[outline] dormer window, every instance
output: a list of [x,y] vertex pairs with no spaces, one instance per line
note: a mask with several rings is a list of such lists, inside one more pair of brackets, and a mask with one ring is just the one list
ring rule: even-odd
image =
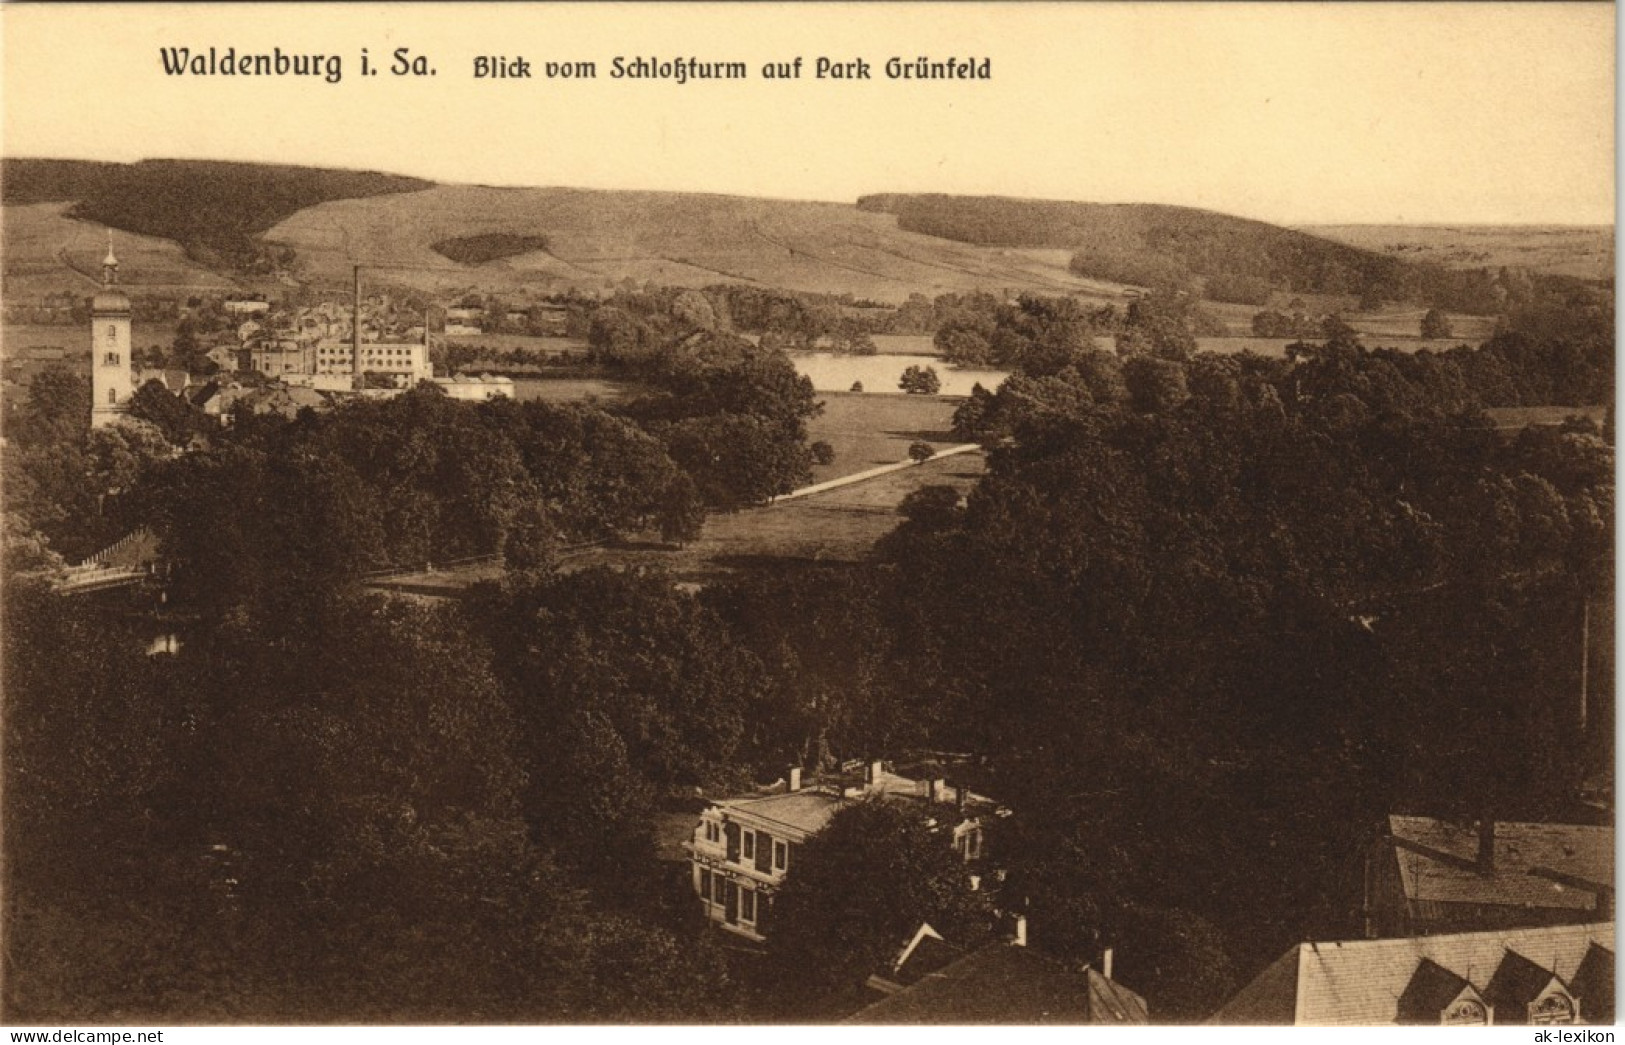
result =
[[1536,1025],[1573,1024],[1577,1022],[1576,1006],[1573,1000],[1561,991],[1554,991],[1543,996],[1529,1005],[1529,1023]]
[[1483,1003],[1470,998],[1464,998],[1452,1005],[1442,1014],[1441,1025],[1448,1026],[1480,1026],[1489,1024],[1488,1011]]

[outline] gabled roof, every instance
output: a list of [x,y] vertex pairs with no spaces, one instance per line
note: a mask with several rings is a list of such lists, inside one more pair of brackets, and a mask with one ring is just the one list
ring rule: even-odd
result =
[[1149,1023],[1148,1007],[1144,998],[1091,967],[1085,973],[1089,986],[1089,1023],[1097,1025],[1139,1025]]
[[1398,1000],[1398,1021],[1404,1023],[1435,1024],[1439,1022],[1439,1014],[1465,992],[1477,992],[1471,983],[1462,976],[1439,965],[1429,958],[1424,958]]
[[[1569,986],[1552,969],[1544,967],[1514,951],[1508,951],[1494,973],[1485,992],[1485,998],[1501,1012],[1507,1013],[1520,1012],[1550,987],[1555,979],[1567,991]],[[1571,975],[1579,968],[1577,962],[1569,971]]]
[[1582,1000],[1581,1016],[1589,1022],[1612,1024],[1615,1019],[1615,956],[1613,951],[1593,943],[1570,982],[1573,993]]
[[982,947],[854,1014],[844,1022],[851,1024],[910,1024],[919,1025],[1144,1023],[1148,1021],[1143,998],[1092,971],[1077,972],[1029,948],[1001,942]]
[[[1217,1024],[1392,1025],[1402,1017],[1398,1008],[1408,989],[1436,992],[1438,975],[1429,965],[1485,989],[1486,1000],[1495,1003],[1490,984],[1504,966],[1509,971],[1495,989],[1515,993],[1526,988],[1527,963],[1543,971],[1542,987],[1553,978],[1570,984],[1595,947],[1611,956],[1614,949],[1614,923],[1544,927],[1391,939],[1298,944],[1262,972],[1208,1021]],[[1523,1014],[1496,1011],[1496,1023],[1522,1022]],[[1583,1017],[1589,1019],[1592,1006],[1576,988]],[[1419,974],[1430,982],[1413,989]],[[1510,954],[1519,960],[1507,965]]]
[[937,972],[965,955],[964,950],[945,941],[928,922],[923,924],[902,950],[889,973],[890,983],[902,986],[911,985],[928,975]]
[[1493,873],[1485,874],[1476,866],[1478,835],[1472,827],[1427,817],[1393,815],[1388,819],[1402,886],[1408,900],[1584,910],[1596,907],[1598,889],[1613,887],[1614,832],[1611,827],[1542,823],[1496,822]]

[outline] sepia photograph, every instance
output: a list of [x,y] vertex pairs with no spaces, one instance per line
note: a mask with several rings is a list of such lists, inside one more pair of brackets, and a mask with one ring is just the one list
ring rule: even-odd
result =
[[1615,1023],[1615,6],[1601,3],[4,3],[0,19],[0,1022],[39,1042],[186,1042],[187,1028],[488,1028],[823,1027],[876,1037],[918,1027],[1611,1026]]

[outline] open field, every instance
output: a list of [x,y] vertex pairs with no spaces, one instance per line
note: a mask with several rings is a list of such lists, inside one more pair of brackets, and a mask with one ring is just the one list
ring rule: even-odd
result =
[[[7,324],[0,327],[0,357],[15,358],[37,348],[62,348],[75,358],[82,355],[89,360],[89,330],[84,324]],[[132,326],[132,347],[145,349],[155,346],[169,347],[174,340],[175,328],[173,323],[134,322]]]
[[[4,236],[3,269],[5,294],[15,302],[62,290],[93,292],[100,282],[102,261],[107,249],[107,227],[66,217],[70,203],[43,203],[4,207],[0,219]],[[117,230],[113,240],[120,267],[120,281],[132,295],[178,295],[189,293],[230,293],[238,285],[188,260],[176,242]]]
[[[1250,352],[1263,356],[1279,358],[1284,356],[1286,347],[1302,339],[1292,338],[1219,337],[1197,337],[1198,351],[1208,351],[1223,354],[1235,354]],[[1462,346],[1474,347],[1480,342],[1461,338],[1425,340],[1419,338],[1389,337],[1367,334],[1361,340],[1369,348],[1394,348],[1404,352],[1415,352],[1425,350],[1440,352]],[[1311,344],[1318,343],[1323,339],[1307,339]]]
[[823,413],[809,423],[809,441],[825,440],[835,448],[836,458],[830,466],[814,466],[813,483],[817,483],[907,459],[909,445],[916,441],[930,442],[937,450],[956,442],[950,432],[953,413],[960,401],[937,397],[909,396],[875,396],[860,394],[822,393]]
[[1495,422],[1497,429],[1516,430],[1534,426],[1555,426],[1572,417],[1583,417],[1601,425],[1606,415],[1606,406],[1595,405],[1591,406],[1550,406],[1489,408],[1485,412]]
[[937,353],[933,335],[874,335],[872,339],[881,355],[914,355],[935,357]]
[[1611,278],[1614,271],[1614,229],[1608,226],[1494,226],[1327,225],[1303,227],[1303,231],[1362,248],[1413,261],[1429,261],[1456,268],[1513,267],[1596,280]]
[[977,452],[949,457],[801,499],[728,514],[710,516],[700,539],[681,549],[671,549],[651,543],[643,546],[589,549],[567,557],[566,568],[576,569],[598,564],[662,566],[683,580],[699,583],[726,571],[749,568],[764,561],[857,562],[869,557],[875,543],[901,521],[895,508],[909,492],[928,484],[948,484],[967,492],[986,469],[984,456]]
[[[1253,316],[1267,309],[1288,314],[1290,302],[1295,298],[1302,301],[1306,313],[1313,316],[1340,313],[1348,324],[1365,335],[1369,344],[1373,335],[1385,338],[1418,338],[1421,320],[1426,310],[1412,306],[1403,306],[1370,313],[1357,311],[1358,299],[1353,296],[1311,295],[1291,295],[1277,292],[1268,306],[1261,306],[1205,301],[1201,302],[1202,309],[1220,319],[1233,337],[1245,338],[1251,334]],[[1477,344],[1491,336],[1495,323],[1494,317],[1447,313],[1455,339]],[[1198,342],[1210,340],[1199,336]]]
[[[1426,309],[1404,309],[1370,313],[1349,312],[1344,317],[1351,327],[1365,335],[1366,344],[1375,344],[1377,339],[1406,339],[1419,340],[1420,324]],[[1469,342],[1475,346],[1494,334],[1495,317],[1447,313],[1454,340]]]
[[[732,282],[900,302],[910,294],[1009,288],[1050,293],[1117,294],[1118,287],[1076,277],[1067,270],[1067,251],[979,247],[900,230],[893,215],[860,211],[854,205],[675,193],[440,186],[418,192],[330,202],[300,212],[271,229],[266,239],[294,246],[316,279],[343,279],[353,257],[401,267],[390,278],[425,289],[446,290],[464,287],[608,290],[627,278],[685,287]],[[496,232],[547,237],[549,248],[478,266],[458,266],[432,250],[430,244],[449,238]]]

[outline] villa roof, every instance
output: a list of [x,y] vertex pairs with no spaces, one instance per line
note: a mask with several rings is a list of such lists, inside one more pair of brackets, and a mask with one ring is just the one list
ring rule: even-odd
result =
[[[1613,922],[1388,939],[1302,943],[1291,948],[1244,987],[1208,1022],[1221,1024],[1384,1025],[1415,1017],[1414,1010],[1425,996],[1431,1002],[1445,996],[1452,985],[1473,984],[1492,1005],[1526,995],[1537,978],[1541,989],[1554,977],[1564,984],[1575,984],[1588,960],[1587,974],[1597,980],[1604,965],[1611,966],[1614,947]],[[1603,1004],[1601,997],[1586,998],[1577,988],[1583,1018]],[[1515,1022],[1511,1014],[1497,1013],[1496,1022]],[[1611,1014],[1612,989],[1606,1001]]]
[[[782,791],[775,794],[743,796],[719,801],[716,805],[730,811],[763,818],[811,835],[823,828],[844,802],[873,796],[926,803],[931,801],[931,780],[919,780],[882,770],[873,781],[850,788],[845,778],[835,778],[792,792]],[[964,813],[968,817],[991,814],[998,809],[998,804],[985,796],[966,791]],[[944,788],[936,806],[957,810],[957,797],[953,788]]]
[[1142,1024],[1148,1021],[1144,998],[1093,970],[1076,971],[1030,948],[999,942],[978,949],[865,1008],[843,1022],[855,1024],[969,1025],[974,1024]]

